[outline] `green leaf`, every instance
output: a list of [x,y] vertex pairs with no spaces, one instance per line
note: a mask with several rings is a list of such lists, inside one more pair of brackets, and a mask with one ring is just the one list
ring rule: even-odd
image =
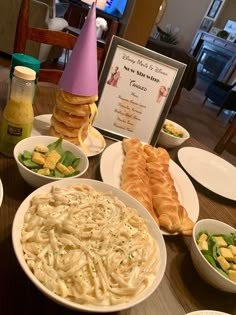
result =
[[33,169],[39,169],[42,167],[40,165],[30,160],[23,160],[23,164],[28,168]]
[[75,158],[72,164],[72,166],[75,170],[76,169],[80,162],[80,158]]
[[31,159],[32,157],[32,153],[26,150],[24,150],[23,153],[23,159]]
[[76,170],[76,171],[68,175],[63,176],[65,177],[71,177],[76,175],[80,173],[80,172]]
[[54,177],[63,178],[66,176],[60,172],[56,169],[55,170],[54,169],[55,173]]
[[204,256],[209,263],[219,272],[223,275],[223,276],[228,277],[227,273],[222,270],[222,269],[218,267],[214,259],[211,255],[205,254]]
[[61,156],[64,152],[62,147],[62,143],[63,139],[61,138],[58,139],[58,140],[52,143],[47,146],[48,147],[48,151],[46,155],[48,155],[51,151],[56,150]]
[[23,165],[23,154],[19,154],[18,159]]
[[75,158],[75,157],[72,152],[68,151],[65,151],[62,156],[60,162],[61,163],[65,166],[72,166],[73,162]]

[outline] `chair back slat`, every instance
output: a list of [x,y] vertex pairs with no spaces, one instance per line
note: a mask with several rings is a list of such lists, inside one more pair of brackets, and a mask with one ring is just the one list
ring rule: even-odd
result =
[[231,154],[236,156],[236,143],[232,141],[234,137],[236,134],[236,115],[228,128],[224,134],[215,147],[214,150],[216,152],[219,154],[221,154],[224,150],[230,153]]
[[40,28],[30,27],[29,29],[28,40],[36,41],[36,42],[48,44],[49,43],[52,45],[59,46],[69,50],[72,50],[76,42],[77,38],[76,36],[70,34],[65,32],[55,31],[48,30]]
[[[42,43],[55,46],[59,46],[67,50],[72,50],[76,42],[78,37],[67,32],[62,32],[39,28],[35,27],[31,27],[29,24],[30,4],[31,0],[22,0],[21,3],[17,24],[15,40],[14,48],[14,52],[21,53],[25,53],[27,40],[30,40],[35,42]],[[97,57],[99,61],[99,69],[101,69],[103,65],[108,48],[113,35],[117,34],[118,27],[118,23],[115,19],[111,23],[107,36],[105,46],[97,48]],[[60,79],[62,72],[58,70],[52,69],[40,69],[39,76],[39,81],[58,83]],[[84,16],[86,14],[83,12]]]

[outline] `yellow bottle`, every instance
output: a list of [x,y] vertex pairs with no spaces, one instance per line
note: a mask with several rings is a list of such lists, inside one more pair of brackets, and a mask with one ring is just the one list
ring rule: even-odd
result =
[[12,157],[14,148],[17,143],[21,140],[30,136],[31,133],[34,116],[32,103],[35,89],[35,82],[36,72],[29,68],[21,66],[16,66],[14,70],[14,74],[12,80],[9,100],[4,110],[3,114],[3,118],[1,123],[0,142],[0,152],[8,156]]

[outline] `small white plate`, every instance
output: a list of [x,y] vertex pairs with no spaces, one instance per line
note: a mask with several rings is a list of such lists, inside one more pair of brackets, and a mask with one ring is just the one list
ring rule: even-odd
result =
[[236,169],[233,165],[216,155],[207,151],[198,148],[190,147],[183,147],[178,152],[178,158],[181,164],[184,168],[195,180],[208,189],[219,195],[232,200],[236,201]]
[[[195,224],[197,220],[199,215],[199,203],[197,194],[194,187],[188,177],[182,169],[172,160],[170,160],[169,170],[172,177],[174,181],[175,187],[178,193],[180,203],[184,206],[187,211],[189,216]],[[102,179],[105,183],[109,184],[117,188],[120,188],[121,173],[124,157],[122,146],[122,142],[116,142],[105,149],[101,157],[100,166],[100,171]],[[175,235],[179,233],[167,233],[166,231],[162,231],[162,234],[167,235]]]
[[230,315],[230,314],[222,312],[220,312],[212,310],[203,310],[199,311],[195,311],[190,313],[185,314],[188,315]]
[[[86,153],[88,157],[94,156],[99,154],[104,150],[105,146],[105,140],[98,130],[93,127],[92,128],[93,132],[99,136],[99,138],[94,137],[92,134],[88,134],[87,138],[85,139],[84,143],[88,148],[90,152],[89,153],[85,152],[85,155]],[[31,134],[31,136],[45,135],[49,136],[50,120],[52,115],[50,114],[46,114],[44,115],[40,115],[35,117],[34,119],[33,126]],[[103,139],[103,142],[98,139]],[[78,146],[82,149],[83,151],[82,147]]]
[[3,193],[4,195],[2,183],[0,178],[0,208],[2,203],[3,197]]

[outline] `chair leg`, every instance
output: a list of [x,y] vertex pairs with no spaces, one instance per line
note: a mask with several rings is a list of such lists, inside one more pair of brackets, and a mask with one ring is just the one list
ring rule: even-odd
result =
[[236,134],[236,118],[235,118],[224,134],[216,145],[213,150],[217,153],[220,154],[226,149],[234,135]]
[[202,108],[204,106],[208,98],[207,96],[206,96],[202,104]]
[[220,115],[224,108],[225,107],[221,107],[217,113],[217,117]]

